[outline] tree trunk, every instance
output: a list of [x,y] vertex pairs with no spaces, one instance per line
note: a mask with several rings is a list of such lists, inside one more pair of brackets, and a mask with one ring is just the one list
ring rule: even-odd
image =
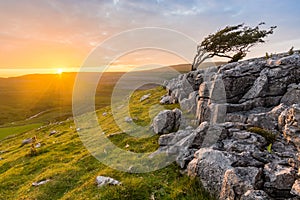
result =
[[192,65],[192,69],[190,70],[194,71],[197,70],[197,69],[200,65],[202,63],[207,59],[213,57],[213,54],[206,54],[206,51],[202,50],[204,49],[198,48],[197,54],[194,58],[193,64]]

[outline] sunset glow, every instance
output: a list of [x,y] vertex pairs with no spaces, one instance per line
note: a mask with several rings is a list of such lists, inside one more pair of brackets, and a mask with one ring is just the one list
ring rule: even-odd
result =
[[[170,29],[183,33],[199,43],[206,35],[227,25],[240,23],[244,22],[249,25],[255,25],[262,21],[266,22],[267,26],[277,25],[278,29],[275,34],[268,38],[268,43],[255,47],[246,57],[264,56],[265,52],[274,53],[290,49],[293,45],[295,49],[300,47],[299,37],[300,33],[299,22],[299,2],[291,0],[288,4],[284,1],[263,2],[251,1],[188,1],[134,1],[130,2],[124,1],[81,1],[77,0],[73,2],[53,0],[37,1],[28,0],[20,1],[0,1],[0,23],[1,27],[0,36],[0,77],[30,73],[29,69],[36,69],[33,73],[43,73],[48,69],[54,73],[53,66],[68,66],[64,71],[70,71],[74,69],[78,69],[93,49],[102,42],[121,32],[133,29],[147,27],[158,27]],[[180,64],[169,56],[150,53],[145,51],[140,53],[139,57],[128,60],[121,65],[136,66],[150,60],[160,64]],[[180,41],[173,45],[181,46]],[[143,41],[135,41],[139,44]]]
[[63,73],[63,69],[62,68],[58,68],[56,73],[60,75]]

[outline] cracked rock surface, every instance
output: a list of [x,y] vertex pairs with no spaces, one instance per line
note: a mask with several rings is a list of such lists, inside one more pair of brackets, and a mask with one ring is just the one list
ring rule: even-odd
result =
[[[165,83],[167,94],[160,103],[179,103],[181,107],[180,117],[176,118],[174,111],[164,111],[155,118],[153,124],[161,128],[154,128],[155,132],[162,134],[159,140],[160,147],[158,151],[175,155],[177,164],[190,176],[194,176],[200,179],[206,189],[216,195],[220,199],[228,200],[277,199],[300,199],[300,178],[299,173],[300,159],[300,55],[296,53],[292,55],[282,54],[275,55],[270,59],[258,58],[194,71],[181,75]],[[185,118],[184,114],[192,115],[192,118]]]

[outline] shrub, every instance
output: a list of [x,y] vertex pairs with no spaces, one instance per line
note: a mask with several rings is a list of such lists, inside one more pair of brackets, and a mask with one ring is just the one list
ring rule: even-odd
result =
[[276,135],[271,132],[270,132],[259,127],[252,127],[247,129],[249,130],[247,131],[252,132],[258,134],[265,138],[269,144],[271,144],[275,142],[276,136]]
[[288,52],[289,55],[293,55],[294,53],[294,49],[293,51],[294,47],[291,47]]
[[237,52],[239,53],[235,54],[229,62],[230,63],[234,62],[238,62],[240,60],[247,55],[245,54],[247,53],[241,52]]

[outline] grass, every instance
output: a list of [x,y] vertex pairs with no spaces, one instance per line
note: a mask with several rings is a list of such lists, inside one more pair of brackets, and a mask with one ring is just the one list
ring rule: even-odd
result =
[[261,128],[259,127],[251,127],[247,129],[249,130],[247,131],[252,132],[258,134],[265,138],[267,140],[268,144],[272,144],[274,143],[276,139],[276,135],[269,131]]
[[[0,157],[4,158],[0,162],[0,199],[10,200],[11,199],[24,199],[28,200],[35,199],[41,199],[45,200],[50,199],[60,199],[64,200],[71,199],[122,199],[156,199],[190,199],[192,200],[213,199],[203,188],[198,180],[194,179],[182,174],[178,166],[174,163],[162,169],[153,172],[136,174],[115,170],[101,163],[89,153],[80,140],[73,121],[69,119],[58,123],[49,124],[39,129],[32,128],[21,132],[10,137],[0,140]],[[125,111],[125,107],[116,110],[118,118],[114,119],[111,113],[113,110],[109,107],[103,107],[97,111],[98,119],[99,123],[108,138],[119,147],[125,150],[135,152],[152,152],[158,148],[158,136],[156,135],[147,138],[143,137],[136,137],[126,134],[123,130],[130,130],[132,124],[124,122],[124,117],[129,115]],[[148,127],[154,115],[158,113],[160,109],[172,109],[179,106],[175,105],[167,106],[163,108],[158,104],[159,98],[166,92],[160,87],[154,89],[145,91],[138,91],[133,94],[129,106],[129,114],[140,127],[134,130],[135,134],[140,135],[150,133]],[[95,180],[98,175],[108,176],[117,179],[123,183],[117,186],[105,186],[100,188],[96,186]],[[23,139],[32,137],[37,135],[37,140],[43,145],[37,151],[37,156],[30,156],[30,145],[20,146]],[[37,181],[50,179],[50,182],[37,187],[32,186],[32,183]],[[151,94],[150,98],[142,102],[139,101],[140,97],[149,93]],[[50,137],[48,134],[54,129],[58,132]],[[129,146],[126,150],[127,143]]]
[[20,134],[31,130],[39,127],[43,124],[39,123],[36,123],[34,124],[29,124],[17,126],[9,127],[4,127],[0,128],[0,140],[10,135]]

